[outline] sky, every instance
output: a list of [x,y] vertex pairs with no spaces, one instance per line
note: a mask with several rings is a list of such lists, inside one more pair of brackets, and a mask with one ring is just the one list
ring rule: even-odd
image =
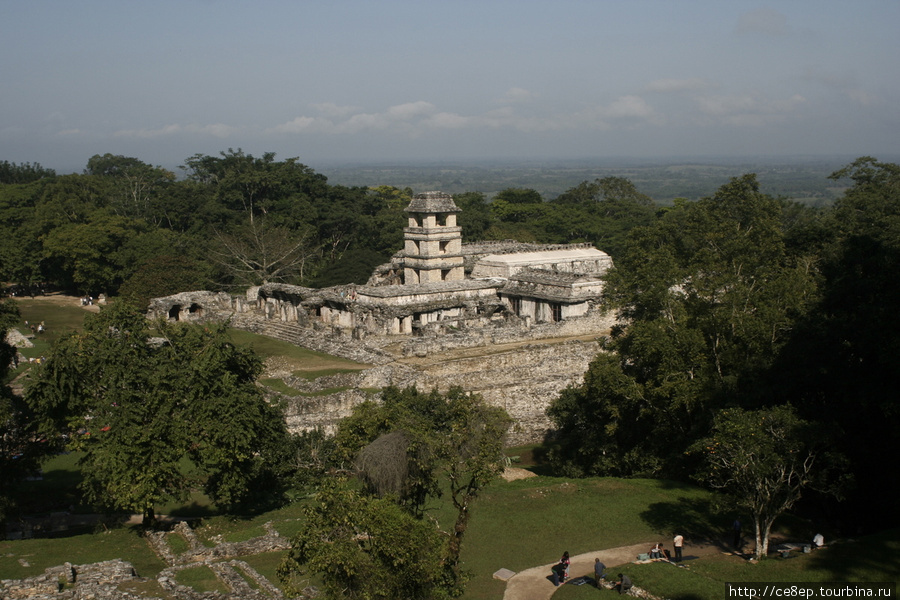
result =
[[215,154],[233,147],[258,156],[268,151],[313,166],[329,162],[556,160],[592,158],[780,157],[834,155],[886,157],[900,152],[900,0],[783,0],[767,2],[736,0],[244,0],[0,0],[0,160],[37,163],[60,172],[80,172],[93,154],[121,154],[173,169],[195,154]]

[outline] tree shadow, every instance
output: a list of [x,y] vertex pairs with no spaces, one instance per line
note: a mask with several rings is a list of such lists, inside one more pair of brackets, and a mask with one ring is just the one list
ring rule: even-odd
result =
[[863,581],[872,580],[873,574],[878,573],[880,581],[900,581],[900,562],[897,557],[900,546],[900,529],[894,529],[856,540],[840,541],[823,548],[814,550],[809,562],[810,568],[827,572],[832,581]]
[[734,516],[708,499],[691,499],[679,498],[674,500],[653,503],[639,515],[641,519],[656,531],[674,534],[679,533],[684,536],[686,545],[695,544],[706,544],[715,546],[723,550],[730,550],[730,523],[729,516]]

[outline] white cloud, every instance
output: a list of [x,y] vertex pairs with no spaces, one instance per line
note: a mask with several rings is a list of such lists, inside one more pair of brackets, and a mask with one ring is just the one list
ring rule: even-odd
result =
[[644,91],[652,93],[671,93],[694,92],[701,91],[714,86],[702,78],[689,78],[685,79],[667,78],[653,80],[645,86]]
[[613,119],[620,119],[624,118],[637,119],[649,119],[655,116],[652,107],[644,100],[640,96],[628,95],[619,98],[612,102],[606,110],[606,117]]
[[882,102],[882,98],[878,95],[865,90],[860,86],[856,74],[851,71],[840,71],[826,70],[819,68],[806,68],[801,78],[818,84],[833,92],[841,94],[863,107],[871,107]]
[[704,97],[697,98],[698,105],[702,113],[723,123],[739,126],[759,126],[781,121],[788,115],[807,102],[803,96],[796,94],[789,98],[781,100],[771,100],[751,95],[740,95]]
[[790,32],[786,16],[770,8],[762,8],[748,12],[740,16],[737,22],[735,29],[738,33],[745,34],[761,34],[766,36],[779,37],[788,35]]
[[502,98],[497,101],[500,103],[519,103],[528,102],[536,98],[536,95],[528,90],[518,87],[512,87],[506,91]]
[[313,104],[312,107],[327,117],[340,117],[359,112],[361,108],[353,106],[342,106],[329,102],[325,103]]
[[157,129],[121,130],[115,132],[113,136],[120,137],[132,137],[145,139],[165,137],[174,135],[185,134],[195,134],[206,135],[221,138],[225,138],[230,136],[237,132],[238,128],[220,123],[220,124],[201,125],[193,124],[184,125],[178,124],[169,124]]
[[660,123],[661,119],[654,109],[641,97],[633,95],[624,95],[605,105],[596,105],[577,112],[546,115],[523,114],[514,107],[508,105],[476,115],[464,115],[449,111],[442,111],[435,104],[425,101],[415,101],[394,105],[381,112],[351,112],[344,110],[335,110],[336,104],[316,105],[316,108],[325,106],[329,117],[303,115],[265,130],[266,134],[290,134],[313,133],[339,135],[351,135],[364,132],[388,131],[413,136],[419,136],[435,130],[455,130],[504,129],[525,132],[535,132],[592,129],[606,130],[615,122],[622,122],[630,126],[640,122]]

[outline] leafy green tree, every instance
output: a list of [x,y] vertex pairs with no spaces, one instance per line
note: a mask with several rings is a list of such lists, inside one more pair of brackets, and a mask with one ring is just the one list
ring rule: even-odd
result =
[[[694,441],[704,436],[710,425],[710,415],[729,402],[751,402],[749,392],[789,338],[797,318],[813,298],[814,280],[807,261],[787,253],[782,228],[781,203],[759,192],[755,176],[747,175],[722,186],[715,196],[693,203],[684,203],[668,210],[654,226],[634,230],[627,250],[607,279],[607,300],[620,310],[628,325],[615,329],[606,349],[612,354],[596,358],[581,385],[566,391],[547,411],[559,431],[551,453],[558,467],[575,473],[637,475],[680,475],[688,469],[683,452]],[[578,450],[568,442],[588,427],[597,438]]]
[[781,393],[792,399],[802,417],[837,426],[842,434],[835,444],[848,458],[857,483],[840,509],[854,513],[854,522],[869,530],[900,523],[890,497],[882,491],[900,486],[900,472],[884,467],[884,457],[892,455],[894,434],[900,427],[900,412],[897,401],[896,357],[900,351],[900,282],[895,275],[900,269],[900,165],[880,162],[870,157],[862,157],[831,176],[851,185],[824,218],[814,242],[819,246],[821,280],[819,295],[780,354],[762,392]]
[[296,157],[276,162],[274,152],[268,152],[259,157],[244,153],[240,148],[223,152],[217,157],[198,154],[186,160],[184,168],[190,180],[211,187],[222,204],[230,210],[237,211],[244,215],[248,221],[253,221],[258,215],[281,214],[289,218],[291,203],[324,197],[327,192],[326,178],[299,162]]
[[299,595],[311,574],[321,573],[325,597],[332,599],[376,599],[385,598],[426,599],[447,597],[441,586],[444,539],[430,522],[416,518],[400,508],[392,499],[367,496],[335,480],[325,483],[318,493],[316,503],[305,509],[306,520],[304,528],[293,538],[291,549],[279,567],[279,575],[286,582],[290,596]]
[[454,195],[454,202],[461,210],[457,218],[457,223],[462,229],[463,240],[467,242],[481,241],[487,239],[487,233],[493,222],[490,206],[484,194],[480,192],[466,192]]
[[117,213],[127,217],[144,219],[157,225],[164,221],[165,215],[156,209],[156,200],[175,179],[174,173],[160,167],[154,167],[143,162],[137,158],[108,154],[94,155],[88,161],[85,174],[103,177],[112,182],[111,195],[108,206]]
[[737,507],[749,511],[754,520],[756,541],[755,554],[757,559],[767,556],[770,530],[776,518],[794,506],[804,491],[810,488],[830,486],[832,493],[840,492],[842,480],[828,477],[844,462],[827,450],[833,441],[821,425],[801,420],[790,406],[778,406],[756,411],[733,408],[722,410],[714,421],[710,436],[696,443],[692,450],[703,456],[703,463],[696,476],[697,480],[727,493]]
[[503,409],[486,405],[480,397],[454,388],[443,394],[435,390],[427,394],[414,389],[386,388],[382,394],[382,403],[367,402],[357,407],[352,415],[341,422],[336,438],[345,459],[364,458],[358,462],[362,477],[372,491],[391,494],[411,515],[420,516],[426,499],[439,496],[442,482],[446,482],[456,515],[452,528],[445,533],[447,542],[443,559],[444,588],[454,594],[460,594],[465,577],[460,565],[461,544],[467,529],[473,503],[482,489],[500,473],[505,465],[502,450],[503,439],[511,421]]
[[0,162],[0,184],[17,184],[28,183],[43,179],[55,177],[55,170],[43,168],[39,163],[24,163],[16,164],[5,160]]
[[[200,486],[223,507],[239,504],[270,483],[269,449],[284,443],[285,427],[279,412],[265,401],[254,381],[261,371],[261,361],[250,351],[232,345],[223,326],[157,322],[153,331],[143,314],[121,301],[86,319],[84,331],[61,338],[26,389],[26,400],[51,440],[65,435],[70,448],[83,451],[84,491],[89,501],[116,509],[142,512],[146,526],[154,523],[156,505],[171,499],[184,500],[191,486]],[[197,480],[184,470],[183,460],[187,458],[195,465]]]
[[564,229],[571,240],[587,241],[610,254],[614,259],[618,259],[625,250],[627,234],[636,227],[651,225],[654,219],[653,199],[638,191],[630,180],[618,177],[603,177],[590,182],[586,181],[565,192],[553,200],[553,204],[561,208],[560,212],[561,218],[552,226]]
[[143,228],[141,223],[123,217],[98,213],[95,218],[86,223],[74,223],[57,227],[42,237],[45,272],[67,289],[82,294],[114,293],[121,282],[124,265],[120,260],[119,251],[130,239],[137,236]]
[[190,290],[209,289],[211,281],[208,268],[196,261],[184,256],[160,255],[145,260],[119,288],[119,296],[138,307],[147,307],[151,299],[171,295]]
[[40,238],[41,233],[40,225],[35,218],[35,208],[46,187],[47,180],[40,180],[26,184],[0,185],[0,280],[28,285],[42,280],[40,262],[42,252]]

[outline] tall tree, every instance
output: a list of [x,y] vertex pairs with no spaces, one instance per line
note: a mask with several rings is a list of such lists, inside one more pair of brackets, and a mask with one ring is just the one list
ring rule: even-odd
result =
[[88,161],[84,174],[104,177],[112,182],[111,198],[108,204],[116,213],[127,217],[144,219],[156,225],[163,223],[165,219],[164,213],[157,210],[155,205],[158,197],[165,192],[165,188],[176,179],[174,173],[160,167],[154,167],[143,162],[137,158],[108,154],[94,155]]
[[[685,474],[684,449],[707,432],[713,412],[725,404],[741,400],[738,395],[767,367],[785,342],[815,287],[807,260],[786,253],[782,229],[781,202],[760,193],[754,175],[746,175],[722,186],[715,196],[693,203],[682,203],[666,213],[654,226],[635,230],[627,250],[607,279],[607,301],[621,310],[627,325],[616,329],[606,349],[612,354],[595,359],[582,385],[568,390],[547,411],[560,431],[553,454],[561,469],[593,474]],[[593,423],[594,455],[571,446],[572,432]]]
[[442,576],[443,538],[430,522],[416,518],[403,510],[389,498],[379,498],[365,495],[334,480],[325,483],[316,496],[317,502],[305,510],[305,525],[292,541],[292,547],[279,566],[279,574],[293,596],[299,595],[313,574],[321,574],[325,594],[327,598],[348,600],[385,598],[424,599],[446,597],[441,586]]
[[[270,475],[266,449],[282,442],[286,434],[282,416],[264,400],[254,381],[262,369],[260,360],[249,351],[236,347],[228,340],[223,325],[156,323],[154,332],[143,314],[121,301],[86,319],[84,332],[70,334],[59,341],[26,389],[26,401],[39,419],[45,434],[53,439],[63,435],[71,449],[83,450],[84,491],[90,501],[116,509],[142,512],[146,526],[154,522],[156,505],[171,499],[184,499],[191,485],[201,485],[214,500],[227,507],[251,497],[260,481]],[[187,457],[193,462],[203,480],[193,480],[182,466]]]
[[218,234],[219,247],[213,250],[218,262],[232,277],[235,283],[242,286],[258,285],[272,282],[299,283],[303,278],[309,264],[313,263],[318,251],[311,243],[307,232],[295,232],[281,226],[272,226],[264,218],[257,218],[233,234]]
[[820,295],[779,357],[766,388],[790,395],[802,416],[838,426],[843,433],[836,444],[847,456],[856,479],[856,488],[850,492],[842,510],[853,510],[855,523],[865,528],[880,529],[900,522],[883,490],[900,486],[900,472],[884,466],[884,457],[892,455],[894,432],[900,428],[900,405],[897,401],[897,357],[900,352],[900,282],[895,274],[900,270],[900,165],[880,162],[870,157],[863,157],[833,174],[831,178],[850,184],[826,220],[828,228],[822,247]]
[[[486,405],[480,397],[454,388],[443,394],[435,390],[427,394],[412,388],[404,389],[388,388],[382,393],[382,404],[366,403],[356,408],[351,416],[341,422],[337,436],[338,446],[348,458],[362,454],[365,459],[359,462],[362,477],[374,492],[390,492],[412,515],[421,516],[425,500],[440,495],[440,482],[446,482],[456,515],[452,528],[445,533],[447,543],[443,557],[444,588],[454,594],[460,593],[465,579],[460,563],[461,544],[467,529],[473,503],[483,488],[501,472],[505,464],[502,452],[504,436],[511,422],[505,410]],[[399,472],[401,481],[394,486],[386,485],[385,475],[395,479]],[[373,452],[373,446],[383,446],[378,452]],[[385,439],[394,434],[390,444]]]
[[770,530],[776,518],[794,506],[805,490],[818,487],[839,494],[843,482],[831,473],[842,465],[842,459],[827,450],[834,443],[821,425],[801,420],[789,405],[754,411],[732,408],[721,411],[715,419],[710,436],[696,443],[692,450],[703,456],[703,463],[696,477],[700,482],[727,493],[737,507],[749,511],[753,518],[756,538],[755,554],[758,559],[767,556]]

